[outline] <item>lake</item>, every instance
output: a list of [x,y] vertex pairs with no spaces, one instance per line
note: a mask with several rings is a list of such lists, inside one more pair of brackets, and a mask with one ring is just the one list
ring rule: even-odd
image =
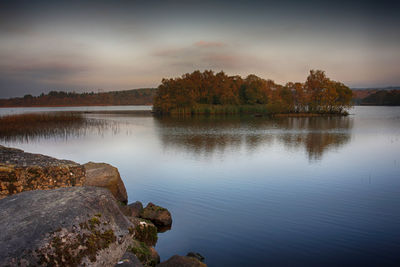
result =
[[[156,248],[163,261],[175,254],[185,255],[190,251],[201,252],[209,266],[387,266],[400,264],[400,107],[354,107],[348,117],[280,118],[273,119],[248,117],[155,118],[149,115],[95,113],[100,110],[132,110],[138,107],[101,107],[84,114],[90,123],[56,132],[0,139],[2,145],[20,148],[28,152],[39,153],[83,163],[90,161],[110,163],[118,168],[126,186],[130,203],[139,200],[146,204],[150,201],[169,209],[173,217],[172,230],[160,234]],[[0,114],[42,111],[50,112],[58,108],[32,109],[0,109]]]

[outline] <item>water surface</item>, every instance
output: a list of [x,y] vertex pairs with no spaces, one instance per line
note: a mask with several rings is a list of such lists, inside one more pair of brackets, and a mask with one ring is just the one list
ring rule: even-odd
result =
[[400,107],[356,107],[348,117],[292,118],[273,119],[244,117],[154,118],[150,116],[135,116],[127,114],[84,114],[91,123],[52,134],[35,135],[11,139],[0,139],[1,144],[84,163],[89,161],[106,162],[118,167],[127,189],[130,201],[154,202],[168,208],[174,217],[171,231],[160,234],[156,248],[163,259],[190,251],[201,252],[209,266],[322,266],[370,265],[380,266],[397,265],[400,260]]

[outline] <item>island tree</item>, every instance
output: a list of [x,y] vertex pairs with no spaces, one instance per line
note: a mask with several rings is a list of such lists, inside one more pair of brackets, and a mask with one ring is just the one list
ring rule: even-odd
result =
[[352,91],[342,83],[329,79],[322,70],[312,70],[304,83],[296,83],[290,82],[283,86],[278,84],[271,80],[264,79],[252,74],[243,79],[239,76],[229,76],[223,72],[215,73],[209,69],[203,72],[195,71],[177,78],[163,79],[154,99],[154,112],[161,114],[188,114],[231,113],[266,113],[270,114],[285,113],[339,114],[346,114],[346,109],[351,108]]

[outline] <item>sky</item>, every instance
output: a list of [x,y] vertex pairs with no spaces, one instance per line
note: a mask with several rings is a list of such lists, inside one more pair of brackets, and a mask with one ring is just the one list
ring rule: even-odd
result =
[[329,77],[352,87],[400,86],[400,17],[397,13],[400,9],[400,1],[245,1],[171,0],[121,1],[116,0],[50,1],[35,1],[1,0],[0,5],[0,98],[20,96],[27,94],[37,95],[53,90],[74,91],[78,92],[120,90],[158,86],[163,78],[177,77],[193,71],[210,69],[218,72],[222,70],[228,74],[245,76],[252,74],[283,84],[290,81],[303,83],[311,69],[323,69]]

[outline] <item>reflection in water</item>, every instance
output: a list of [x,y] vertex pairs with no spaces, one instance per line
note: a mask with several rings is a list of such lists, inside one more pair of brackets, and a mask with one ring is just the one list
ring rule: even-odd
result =
[[87,136],[104,136],[108,134],[115,136],[125,133],[129,136],[134,129],[139,118],[144,118],[154,122],[153,128],[158,134],[164,148],[177,148],[194,154],[209,157],[215,153],[226,154],[245,148],[248,152],[252,152],[265,145],[271,146],[275,143],[281,144],[288,150],[304,148],[307,153],[309,160],[320,160],[325,152],[343,145],[350,141],[353,121],[350,117],[308,117],[276,118],[272,119],[264,118],[257,118],[246,116],[231,116],[174,118],[170,117],[154,118],[150,116],[140,116],[129,114],[107,114],[95,115],[88,114],[70,120],[58,121],[50,120],[43,123],[30,123],[7,132],[3,128],[0,132],[0,141],[11,142],[27,143],[44,139],[60,139],[81,138]]
[[[156,248],[163,261],[176,254],[186,254],[189,248],[204,255],[209,266],[389,266],[399,262],[400,238],[400,178],[400,107],[356,107],[354,117],[282,118],[273,119],[246,117],[193,118],[189,119],[155,118],[150,115],[84,113],[83,117],[88,120],[82,124],[71,124],[66,127],[45,130],[42,134],[24,135],[33,142],[17,141],[4,144],[4,136],[0,138],[0,143],[35,153],[39,153],[83,163],[90,161],[110,163],[118,168],[125,184],[130,201],[154,202],[170,209],[175,223],[170,231],[160,234]],[[306,161],[318,160],[316,165]]]
[[262,145],[271,145],[275,142],[279,142],[289,149],[304,147],[310,160],[320,160],[324,152],[334,148],[337,148],[349,142],[351,137],[350,133],[354,122],[348,117],[341,117],[277,118],[271,119],[247,117],[207,117],[177,118],[163,117],[161,118],[155,118],[156,126],[163,144],[166,147],[178,147],[197,154],[203,154],[210,155],[216,152],[223,152],[228,149],[231,150],[239,149],[244,145],[248,150],[253,151]]

